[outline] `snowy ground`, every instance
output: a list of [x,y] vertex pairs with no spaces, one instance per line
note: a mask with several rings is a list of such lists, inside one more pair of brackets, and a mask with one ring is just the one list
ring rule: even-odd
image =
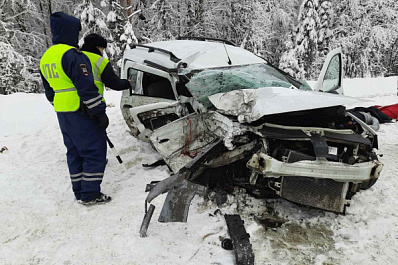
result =
[[[228,235],[224,217],[212,214],[218,209],[214,203],[196,197],[193,201],[187,223],[158,223],[157,219],[163,202],[163,195],[154,200],[156,209],[149,228],[147,238],[139,238],[139,230],[144,212],[145,184],[153,180],[160,180],[168,176],[169,172],[165,166],[149,170],[142,168],[141,164],[152,162],[158,158],[149,145],[138,141],[129,135],[118,106],[121,92],[106,92],[107,102],[116,105],[107,109],[111,121],[108,133],[125,162],[126,169],[120,165],[110,151],[108,155],[109,161],[102,187],[103,191],[114,198],[110,204],[88,207],[80,205],[74,201],[66,163],[65,151],[55,114],[43,95],[27,94],[16,94],[0,97],[0,146],[7,146],[9,150],[0,155],[0,264],[230,264],[234,263],[233,252],[222,249],[219,241]],[[239,213],[245,221],[246,230],[250,233],[257,264],[397,264],[398,250],[398,127],[396,123],[381,125],[379,133],[380,154],[385,165],[381,178],[373,187],[354,196],[351,206],[345,216],[304,208],[282,200],[262,201],[241,195],[231,196],[229,205],[221,209],[222,213]],[[271,211],[287,221],[281,228],[265,230],[258,220]],[[370,97],[368,105],[376,104],[383,105],[398,103],[397,95]]]

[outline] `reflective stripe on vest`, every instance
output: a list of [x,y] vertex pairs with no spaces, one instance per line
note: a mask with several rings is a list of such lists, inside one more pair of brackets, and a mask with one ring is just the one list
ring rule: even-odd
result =
[[52,46],[45,52],[40,61],[40,69],[43,76],[47,81],[55,93],[53,103],[55,111],[60,112],[73,112],[79,109],[80,105],[80,99],[78,95],[77,90],[74,86],[73,82],[69,78],[64,71],[62,65],[62,58],[65,53],[74,47],[68,45],[62,44],[57,44]]
[[[82,52],[90,59],[92,70],[93,68],[94,82],[99,90],[99,94],[103,95],[104,93],[104,85],[102,81],[101,76],[106,66],[109,62],[109,60],[97,54],[85,51]],[[105,99],[104,98],[101,100],[105,102]]]

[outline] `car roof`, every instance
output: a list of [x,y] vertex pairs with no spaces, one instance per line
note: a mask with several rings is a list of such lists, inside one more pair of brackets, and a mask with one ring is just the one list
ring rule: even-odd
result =
[[[183,63],[186,64],[186,70],[189,72],[193,70],[212,68],[227,67],[252,64],[265,63],[265,60],[246,50],[239,47],[234,46],[217,42],[190,40],[173,40],[169,41],[155,42],[143,45],[136,45],[133,49],[125,50],[124,59],[129,59],[138,63],[144,63],[144,61],[149,61],[169,69],[174,69]],[[156,49],[151,49],[147,47],[153,47]],[[173,57],[170,53],[174,55]]]

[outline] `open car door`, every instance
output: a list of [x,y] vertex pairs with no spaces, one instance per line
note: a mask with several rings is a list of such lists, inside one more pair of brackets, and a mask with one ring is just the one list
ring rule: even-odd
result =
[[150,136],[154,130],[170,122],[179,118],[179,103],[176,98],[176,90],[174,86],[173,78],[169,73],[147,66],[127,60],[122,73],[122,78],[130,80],[132,89],[123,91],[121,102],[121,106],[122,113],[133,135],[144,141],[149,141]]
[[344,92],[342,84],[343,71],[342,62],[342,53],[341,48],[337,48],[329,52],[322,68],[320,75],[316,83],[315,87],[315,91],[344,95]]

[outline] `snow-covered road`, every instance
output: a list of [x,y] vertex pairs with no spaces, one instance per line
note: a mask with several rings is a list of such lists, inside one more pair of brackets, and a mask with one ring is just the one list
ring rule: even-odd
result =
[[[125,167],[121,166],[110,151],[108,155],[109,161],[102,186],[103,191],[114,198],[110,204],[87,207],[76,203],[73,196],[66,163],[65,149],[55,114],[43,95],[27,94],[16,94],[0,97],[0,146],[7,146],[9,150],[0,154],[0,264],[234,264],[233,252],[221,249],[221,240],[229,235],[223,216],[214,213],[218,208],[214,203],[196,197],[193,201],[187,223],[158,223],[157,219],[164,199],[164,195],[154,200],[156,209],[148,230],[148,238],[139,238],[139,230],[144,213],[145,185],[151,181],[164,179],[170,174],[165,166],[149,170],[142,168],[141,164],[155,161],[159,158],[149,145],[141,142],[130,136],[119,109],[120,92],[106,91],[107,104],[115,105],[107,110],[111,122],[107,133],[125,162]],[[250,233],[257,264],[398,264],[398,129],[397,123],[382,124],[379,134],[379,153],[384,155],[381,159],[385,166],[380,179],[373,187],[354,196],[346,216],[301,207],[282,200],[261,201],[244,195],[229,196],[229,205],[221,209],[222,213],[239,213],[245,221],[246,230]],[[271,212],[288,221],[281,228],[265,230],[258,220]],[[369,104],[384,105],[398,103],[397,95],[371,97]]]

